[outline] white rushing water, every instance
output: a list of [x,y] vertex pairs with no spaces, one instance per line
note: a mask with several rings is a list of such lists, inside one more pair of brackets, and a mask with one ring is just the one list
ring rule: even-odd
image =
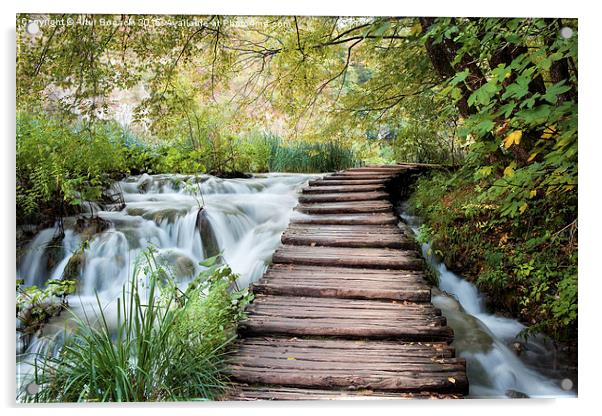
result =
[[[439,282],[439,290],[433,289],[432,303],[440,309],[454,331],[454,345],[459,356],[466,359],[470,391],[470,397],[524,397],[523,394],[532,397],[575,397],[575,392],[571,390],[571,381],[567,379],[556,379],[548,377],[535,370],[530,363],[542,368],[554,366],[552,344],[542,336],[530,337],[525,341],[517,336],[526,327],[517,321],[487,312],[482,295],[473,284],[447,269],[446,265],[432,253],[430,244],[424,243],[421,248],[426,261],[438,272]],[[416,235],[419,225],[418,219],[404,212],[400,215]],[[518,342],[523,350],[520,357],[509,346]]]
[[[298,199],[298,190],[310,179],[311,175],[271,174],[249,179],[222,179],[211,176],[157,175],[150,176],[145,174],[116,183],[114,188],[122,190],[125,207],[118,211],[94,211],[97,216],[110,224],[109,228],[93,235],[78,264],[82,265],[76,294],[70,297],[70,305],[76,314],[95,308],[97,293],[103,306],[112,304],[120,295],[123,285],[128,281],[136,260],[145,248],[152,244],[157,250],[157,256],[171,266],[184,285],[201,270],[200,261],[219,252],[234,272],[239,274],[238,287],[244,287],[261,277],[278,245]],[[49,279],[62,277],[72,256],[79,251],[87,231],[80,228],[76,233],[75,218],[65,220],[65,236],[61,239],[54,239],[58,229],[51,228],[40,231],[26,248],[24,254],[17,265],[17,278],[24,280],[26,286],[35,285],[42,286]],[[35,351],[47,342],[48,337],[60,333],[65,323],[65,313],[45,326],[43,337],[34,337],[27,352]],[[18,341],[17,352],[23,354],[23,344]],[[199,219],[199,204],[204,204],[203,213]],[[19,371],[24,372],[27,366],[20,366]],[[196,182],[200,182],[200,193]]]

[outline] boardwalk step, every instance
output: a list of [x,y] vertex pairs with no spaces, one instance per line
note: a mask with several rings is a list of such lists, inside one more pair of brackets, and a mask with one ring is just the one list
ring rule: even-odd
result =
[[407,249],[411,249],[416,248],[416,244],[412,239],[405,237],[402,231],[395,225],[312,225],[307,224],[299,225],[293,224],[286,230],[281,239],[284,244],[299,245],[310,245],[336,247],[354,247],[358,248],[367,247],[373,247]]
[[314,204],[300,204],[297,206],[297,210],[303,213],[314,214],[342,214],[365,213],[371,213],[392,212],[392,206],[390,202],[382,200],[384,201],[365,201],[330,203],[323,203],[318,205]]
[[420,270],[423,266],[423,262],[415,251],[391,249],[371,248],[348,248],[300,246],[284,245],[275,252],[272,259],[273,263],[298,264],[322,266],[375,268],[382,269],[409,270]]
[[360,390],[345,390],[335,389],[331,390],[299,388],[290,387],[235,384],[231,389],[225,400],[255,401],[258,400],[367,400],[423,399],[454,399],[461,398],[461,395],[447,394],[442,394],[434,392],[397,392],[377,391],[364,389]]
[[368,184],[366,185],[358,185],[336,186],[312,186],[304,188],[302,191],[303,194],[320,194],[343,193],[350,193],[369,192],[373,192],[384,191],[385,187],[381,184]]
[[399,223],[399,219],[392,213],[384,213],[380,214],[368,214],[346,215],[301,215],[293,216],[291,220],[291,224],[307,224],[358,225],[378,225],[395,224]]
[[341,181],[345,181],[350,180],[350,181],[361,180],[369,180],[378,179],[386,181],[393,179],[395,176],[394,174],[384,173],[357,172],[356,172],[338,172],[323,178],[325,180]]
[[406,341],[451,341],[453,336],[452,329],[446,326],[446,320],[437,309],[427,304],[395,303],[372,300],[368,301],[326,298],[277,296],[257,296],[256,300],[247,308],[249,316],[240,323],[240,330],[246,333],[255,335],[268,334],[275,334],[299,336],[326,336],[350,338],[361,338],[365,337],[395,339]]
[[298,296],[331,297],[353,299],[369,299],[392,300],[419,302],[430,302],[430,289],[424,281],[424,274],[415,272],[386,270],[292,265],[276,264],[269,270],[261,281],[253,285],[253,292],[263,294]]
[[249,384],[260,383],[268,385],[290,386],[308,388],[368,389],[372,390],[402,392],[425,391],[453,393],[463,394],[467,389],[464,359],[452,358],[452,352],[439,343],[420,344],[399,343],[372,341],[368,342],[343,340],[269,339],[257,339],[249,338],[234,348],[234,355],[230,357],[227,371],[236,381]]
[[326,177],[322,179],[312,180],[307,183],[313,187],[319,187],[324,186],[328,187],[333,186],[356,186],[379,185],[384,185],[388,182],[389,178],[383,179],[343,179],[343,180],[331,177]]
[[368,167],[352,168],[343,172],[349,172],[356,173],[354,172],[371,173],[391,173],[396,174],[403,171],[407,169],[405,167],[397,165],[392,165],[388,166],[372,166]]
[[361,192],[359,193],[337,193],[327,194],[305,195],[301,195],[299,198],[299,203],[312,203],[335,202],[367,201],[383,200],[387,200],[390,194],[383,192]]

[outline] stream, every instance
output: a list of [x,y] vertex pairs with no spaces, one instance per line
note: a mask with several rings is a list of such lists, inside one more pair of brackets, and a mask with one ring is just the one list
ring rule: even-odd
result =
[[[529,336],[526,340],[517,335],[526,327],[516,320],[490,313],[485,306],[485,298],[472,283],[447,269],[446,265],[432,251],[429,242],[421,245],[423,257],[438,274],[438,288],[432,288],[432,303],[440,309],[454,331],[454,345],[457,355],[466,359],[469,384],[469,398],[525,398],[576,397],[576,371],[571,371],[566,363],[571,361],[555,349],[552,342],[542,335]],[[420,219],[408,214],[408,207],[402,204],[400,211],[400,217],[417,235],[420,224]],[[520,349],[520,355],[513,349],[516,344]]]
[[[75,217],[64,219],[64,237],[57,241],[57,227],[40,231],[28,244],[17,262],[17,279],[23,279],[26,285],[43,285],[46,280],[61,278],[75,264],[81,271],[76,295],[71,296],[70,306],[78,316],[96,305],[96,293],[104,306],[115,302],[142,251],[151,243],[157,250],[157,257],[171,265],[183,285],[190,281],[202,268],[199,262],[220,252],[232,270],[240,275],[237,285],[244,288],[261,277],[267,268],[293,213],[299,191],[313,175],[287,174],[266,174],[247,179],[222,179],[207,175],[194,176],[178,175],[144,175],[127,178],[115,184],[115,191],[123,195],[124,207],[99,206],[91,204],[86,208],[109,225],[101,230],[78,227]],[[454,345],[459,356],[466,358],[471,397],[575,397],[576,391],[562,370],[547,374],[545,370],[557,367],[558,355],[544,336],[532,337],[526,342],[515,337],[525,327],[517,321],[492,314],[485,310],[483,298],[474,285],[451,272],[431,252],[426,243],[422,248],[425,258],[440,274],[439,290],[433,288],[433,304],[441,309],[455,333]],[[65,313],[45,326],[43,332],[31,339],[27,348],[17,335],[17,383],[22,386],[31,370],[21,357],[39,350],[69,323]],[[420,222],[403,211],[400,217],[416,232]],[[510,347],[519,341],[523,352],[518,356]],[[89,237],[89,245],[85,251],[80,250],[85,237]],[[200,187],[200,193],[191,191]]]

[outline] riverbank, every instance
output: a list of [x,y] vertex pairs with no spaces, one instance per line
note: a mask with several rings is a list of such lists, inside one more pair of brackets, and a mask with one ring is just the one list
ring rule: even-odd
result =
[[565,224],[572,211],[571,201],[542,201],[537,208],[529,209],[514,217],[503,215],[500,211],[500,204],[495,201],[482,201],[480,187],[460,174],[437,172],[428,177],[418,179],[408,205],[411,213],[422,218],[424,222],[419,231],[418,237],[421,242],[431,241],[433,253],[441,257],[450,270],[460,273],[477,286],[486,296],[487,306],[505,315],[515,317],[526,324],[524,333],[543,332],[555,340],[565,343],[571,351],[577,349],[577,222]]
[[[454,331],[454,346],[458,355],[467,360],[467,372],[470,383],[469,398],[478,398],[575,397],[577,393],[577,357],[544,335],[536,333],[526,339],[519,335],[526,327],[516,320],[493,313],[486,306],[485,297],[475,285],[448,269],[440,256],[434,253],[430,242],[422,242],[421,247],[422,254],[433,276],[432,303],[440,309]],[[398,206],[398,215],[417,237],[422,223],[420,218],[408,214],[410,204],[406,202]]]

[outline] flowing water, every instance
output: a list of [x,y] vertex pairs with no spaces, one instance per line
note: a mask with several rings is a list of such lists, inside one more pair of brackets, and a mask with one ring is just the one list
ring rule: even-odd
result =
[[[32,239],[17,265],[17,278],[24,279],[26,285],[43,285],[48,278],[61,278],[74,265],[81,272],[77,292],[70,304],[76,315],[95,305],[97,293],[103,305],[109,305],[119,296],[140,254],[149,244],[157,248],[157,256],[169,263],[184,285],[203,268],[198,262],[220,252],[233,271],[239,274],[238,287],[245,287],[261,277],[279,243],[281,234],[287,226],[298,199],[298,190],[310,179],[311,175],[270,174],[250,179],[221,179],[210,176],[161,175],[129,177],[114,186],[123,196],[125,207],[88,205],[87,209],[103,220],[104,228],[95,230],[93,226],[78,227],[75,218],[66,219],[64,236],[57,239],[57,228],[44,229]],[[553,351],[540,336],[522,344],[523,351],[520,357],[508,347],[517,341],[516,336],[524,327],[519,322],[487,313],[482,297],[472,284],[447,270],[444,264],[430,254],[429,245],[423,245],[424,256],[440,273],[440,291],[434,290],[433,303],[440,308],[455,332],[454,344],[459,355],[467,359],[471,397],[502,397],[525,394],[533,397],[574,396],[576,392],[560,388],[560,378],[541,374],[534,367],[549,368],[556,363]],[[32,352],[41,347],[51,334],[60,334],[67,321],[64,314],[47,324],[41,337],[33,338],[26,352],[23,343],[17,342],[17,353]],[[18,366],[19,384],[31,369],[21,362]],[[415,218],[402,214],[403,219],[415,229],[418,225]],[[82,242],[89,238],[89,246],[82,252]]]
[[[78,227],[74,218],[66,219],[64,238],[56,238],[59,229],[51,228],[40,231],[26,248],[25,253],[17,264],[17,278],[25,280],[25,286],[42,285],[49,279],[62,277],[69,270],[70,258],[78,261],[74,263],[81,272],[76,295],[70,297],[70,306],[79,316],[97,306],[96,293],[103,306],[109,305],[119,297],[142,251],[151,244],[156,248],[158,258],[169,264],[183,284],[196,276],[202,267],[199,262],[219,252],[234,272],[239,274],[238,287],[245,287],[261,277],[280,241],[281,234],[287,226],[298,199],[298,190],[310,179],[312,175],[270,174],[250,179],[222,179],[211,176],[157,175],[150,176],[145,174],[116,183],[114,188],[121,191],[126,206],[116,211],[103,210],[98,205],[89,207],[109,228],[95,231],[93,226]],[[43,336],[34,337],[27,349],[18,336],[17,353],[34,352],[46,344],[51,336],[62,333],[67,313],[45,325]],[[84,237],[92,235],[82,257],[78,258]],[[31,368],[21,362],[18,368],[21,377],[25,377]]]
[[[466,358],[470,392],[470,397],[576,397],[576,373],[562,364],[567,358],[558,353],[550,340],[541,335],[519,338],[519,333],[526,327],[516,320],[496,315],[487,311],[484,297],[473,284],[447,269],[446,265],[432,252],[430,244],[426,243],[422,245],[422,253],[427,262],[438,272],[439,282],[438,288],[433,288],[432,303],[440,309],[454,331],[454,343],[458,356]],[[407,207],[402,206],[401,217],[416,235],[420,226],[419,219],[406,213]],[[519,355],[515,348],[519,348]]]

